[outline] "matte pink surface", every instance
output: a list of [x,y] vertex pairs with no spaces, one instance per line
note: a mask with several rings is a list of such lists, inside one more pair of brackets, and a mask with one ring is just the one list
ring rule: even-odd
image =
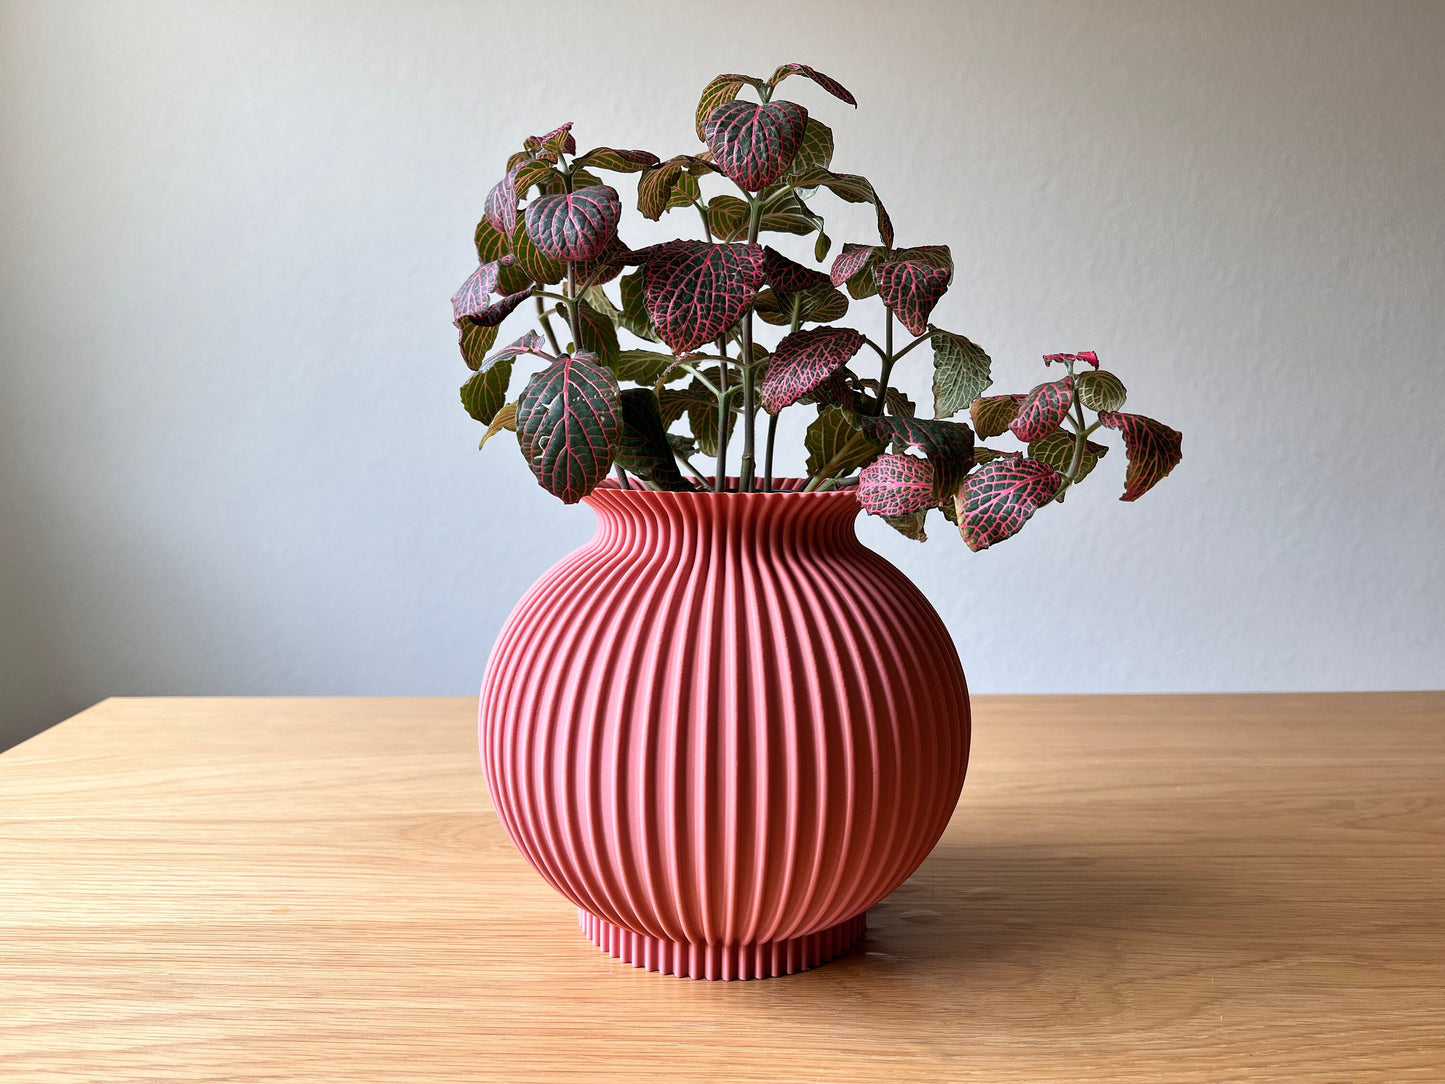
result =
[[517,604],[493,649],[482,690],[479,729],[482,760],[494,804],[511,839],[542,876],[582,910],[582,927],[605,951],[642,967],[707,979],[760,977],[810,968],[847,949],[864,931],[863,914],[915,871],[942,834],[962,788],[970,739],[967,689],[953,644],[932,606],[900,571],[857,541],[853,526],[859,508],[852,492],[729,494],[622,491],[611,482],[584,498],[599,516],[595,539],[547,572]]

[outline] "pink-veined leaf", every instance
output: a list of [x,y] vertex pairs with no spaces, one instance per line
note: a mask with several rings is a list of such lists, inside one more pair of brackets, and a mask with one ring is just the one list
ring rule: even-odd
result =
[[517,265],[535,282],[543,284],[556,284],[562,282],[566,275],[566,261],[545,255],[539,251],[527,231],[525,222],[519,218],[512,239],[512,249]]
[[1022,394],[997,395],[976,399],[970,406],[970,417],[979,439],[988,439],[1008,431],[1011,422],[1015,419],[1026,396]]
[[654,154],[645,150],[620,149],[598,146],[573,161],[574,168],[593,167],[619,173],[634,173],[658,165],[661,160]]
[[528,235],[543,254],[554,258],[577,261],[590,260],[600,255],[615,235],[621,212],[620,199],[616,189],[603,185],[590,187],[570,193],[537,197],[528,204],[525,216]]
[[779,343],[768,364],[760,391],[760,400],[765,411],[775,414],[820,386],[857,354],[865,342],[862,333],[850,328],[824,326],[796,332],[787,336]]
[[600,364],[609,369],[613,369],[619,361],[620,347],[615,325],[609,317],[584,300],[578,303],[578,332],[580,336],[579,347],[584,351],[596,356]]
[[959,482],[973,466],[974,433],[966,424],[940,419],[922,419],[900,414],[877,416],[864,416],[859,420],[864,433],[879,443],[894,443],[896,452],[902,448],[915,448],[923,452],[934,466],[935,504],[955,491]]
[[[1029,443],[1027,453],[1029,457],[1049,464],[1062,475],[1066,475],[1073,462],[1078,440],[1076,435],[1059,428],[1039,440]],[[1086,439],[1073,483],[1081,481],[1092,471],[1099,461],[1108,451],[1108,446]]]
[[957,515],[961,536],[972,551],[980,551],[1017,533],[1037,509],[1054,497],[1062,480],[1057,471],[1047,463],[1018,456],[1004,456],[985,464],[964,480],[958,494]]
[[764,279],[774,290],[789,293],[802,292],[818,287],[831,285],[828,275],[800,264],[788,258],[770,246],[764,246]]
[[534,185],[539,186],[544,193],[550,190],[553,184],[561,185],[561,176],[546,160],[538,159],[519,166],[512,178],[513,188],[518,198],[524,198]]
[[514,342],[486,357],[478,367],[479,371],[485,373],[498,363],[513,359],[524,354],[533,354],[549,360],[556,360],[545,349],[545,341],[536,330],[528,330]]
[[861,430],[858,417],[850,412],[835,406],[820,409],[819,416],[806,428],[804,444],[808,454],[805,469],[809,475],[823,473],[827,478],[844,475],[864,466],[883,451],[883,446],[870,438]]
[[868,514],[884,516],[903,516],[923,510],[937,503],[935,495],[935,467],[928,459],[901,453],[882,454],[860,472],[858,487],[859,503]]
[[615,233],[595,259],[578,262],[575,271],[579,282],[597,285],[608,283],[621,274],[621,269],[634,261],[635,254]]
[[591,355],[583,352],[560,358],[531,378],[516,404],[516,425],[519,444],[539,484],[568,504],[576,503],[604,478],[611,467],[621,428],[621,406],[616,378]]
[[812,390],[798,399],[799,403],[819,405],[820,410],[829,406],[838,407],[852,414],[856,414],[862,402],[853,375],[845,366],[833,373],[824,381]]
[[801,75],[811,80],[832,95],[850,105],[857,107],[857,102],[853,95],[837,81],[807,65],[796,63],[789,63],[779,67],[768,81],[768,86],[775,86],[790,75]]
[[499,260],[511,252],[510,241],[485,217],[479,221],[474,233],[474,240],[480,264]]
[[1120,431],[1123,436],[1128,464],[1126,472],[1125,491],[1120,500],[1133,502],[1169,473],[1182,459],[1182,434],[1168,426],[1142,415],[1104,411],[1098,414],[1100,422],[1106,427]]
[[947,290],[951,276],[948,270],[920,261],[890,261],[874,265],[874,276],[880,298],[912,335],[923,335],[928,329],[928,319],[934,307]]
[[757,192],[785,175],[801,145],[807,122],[807,110],[800,105],[786,101],[762,103],[731,101],[714,108],[705,125],[704,137],[717,165],[728,177],[750,192]]
[[674,193],[688,163],[684,156],[677,156],[644,170],[638,181],[638,210],[646,218],[656,222],[669,207]]
[[1087,363],[1095,369],[1099,368],[1099,360],[1095,351],[1083,351],[1076,353],[1059,353],[1044,355],[1043,360],[1046,366],[1054,362],[1065,363]]
[[744,244],[711,244],[699,241],[673,241],[633,253],[633,262],[642,263],[645,306],[659,335],[677,354],[686,353],[712,341],[738,320],[755,296],[762,282],[764,257],[761,246]]
[[513,259],[509,256],[502,260],[480,265],[451,299],[454,312],[454,325],[460,327],[467,321],[485,326],[496,326],[530,295],[530,289],[519,291],[494,302],[489,298],[498,282],[502,267]]
[[1073,401],[1073,379],[1069,375],[1060,380],[1038,385],[1026,396],[1017,414],[1011,422],[1009,428],[1017,439],[1027,442],[1038,440],[1059,427],[1068,413]]
[[830,270],[830,279],[833,285],[841,287],[865,268],[881,250],[875,246],[848,243],[844,245],[838,256],[834,260]]
[[566,122],[542,136],[530,136],[524,142],[525,149],[534,153],[542,152],[551,156],[551,160],[555,162],[559,153],[576,154],[576,142],[570,131],[574,122]]
[[510,237],[514,232],[518,216],[518,206],[519,194],[515,186],[515,178],[525,161],[509,168],[505,177],[489,191],[484,201],[484,218],[505,236]]

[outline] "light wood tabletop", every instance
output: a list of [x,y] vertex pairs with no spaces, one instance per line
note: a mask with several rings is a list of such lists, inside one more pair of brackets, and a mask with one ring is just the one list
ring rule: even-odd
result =
[[643,972],[603,955],[580,934],[575,910],[529,869],[504,836],[490,807],[475,750],[474,703],[461,699],[130,699],[105,702],[0,756],[0,1080],[9,1081],[789,1081],[1445,1081],[1445,693],[1263,696],[975,697],[974,756],[959,808],[940,846],[912,879],[870,913],[864,943],[820,970],[757,982],[710,983]]

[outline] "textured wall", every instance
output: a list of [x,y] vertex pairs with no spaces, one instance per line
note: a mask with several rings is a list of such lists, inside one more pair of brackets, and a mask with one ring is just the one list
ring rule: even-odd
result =
[[[1186,432],[1183,467],[1136,506],[1116,502],[1124,460],[1113,455],[1078,493],[995,551],[973,556],[939,524],[923,548],[868,522],[860,532],[923,585],[950,624],[976,691],[1326,689],[1445,686],[1442,460],[1445,361],[1445,5],[1435,2],[703,4],[675,1],[624,4],[0,3],[0,746],[110,693],[462,693],[476,689],[488,646],[513,599],[553,560],[588,537],[593,517],[542,495],[512,448],[474,449],[478,431],[455,402],[462,375],[445,300],[470,269],[469,237],[485,191],[518,138],[571,118],[583,141],[691,150],[691,107],[708,76],[804,59],[843,80],[862,102],[856,114],[803,82],[787,90],[836,128],[839,168],[871,176],[891,206],[902,243],[951,242],[959,272],[935,319],[985,344],[1004,390],[1031,385],[1042,352],[1093,347],[1128,380],[1135,405]],[[865,212],[830,212],[833,237],[866,239]],[[926,350],[904,384],[926,390]]]

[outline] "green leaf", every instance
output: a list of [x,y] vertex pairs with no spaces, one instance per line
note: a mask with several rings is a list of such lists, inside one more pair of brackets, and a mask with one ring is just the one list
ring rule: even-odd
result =
[[869,437],[882,443],[893,442],[896,448],[916,448],[924,453],[933,466],[937,500],[941,501],[956,491],[958,484],[973,466],[974,433],[963,423],[937,419],[931,420],[902,415],[862,416],[859,423]]
[[680,379],[687,375],[686,371],[676,365],[676,358],[669,354],[645,350],[621,350],[613,369],[618,379],[646,385],[652,387],[665,377],[667,382]]
[[[693,435],[702,454],[716,457],[718,450],[717,400],[701,382],[695,379],[686,389],[665,389],[658,396],[664,424],[669,426],[685,412]],[[729,435],[734,430],[737,416],[736,398],[734,396],[729,413]],[[708,371],[708,378],[716,382],[718,377],[716,369]]]
[[513,180],[513,184],[518,197],[525,198],[529,189],[534,185],[538,186],[542,192],[549,192],[555,185],[563,183],[561,176],[547,161],[539,159],[526,163],[519,167]]
[[696,133],[699,140],[705,140],[705,127],[707,119],[718,106],[735,100],[744,85],[750,83],[756,87],[761,86],[761,81],[744,76],[732,74],[724,74],[716,77],[707,84],[702,93],[695,111],[695,121]]
[[734,241],[746,238],[749,224],[749,212],[747,203],[738,197],[722,194],[713,197],[706,205],[706,214],[708,227],[717,241]]
[[666,203],[666,209],[691,206],[696,203],[701,201],[701,191],[698,179],[684,170],[678,174],[673,190]]
[[964,336],[939,330],[933,333],[930,340],[934,358],[933,394],[935,418],[948,418],[966,408],[992,384],[990,357],[978,346]]
[[690,491],[696,488],[683,479],[667,437],[656,396],[650,388],[633,388],[620,391],[622,415],[622,430],[615,458],[627,471],[666,490]]
[[815,242],[814,251],[815,260],[821,263],[827,256],[832,244],[831,238],[820,227],[817,238]]
[[490,424],[504,404],[513,366],[513,359],[507,358],[492,365],[488,370],[476,372],[460,389],[461,402],[469,415],[483,424]]
[[[585,169],[575,169],[571,175],[573,192],[590,187],[604,186],[605,182],[595,174]],[[561,190],[565,193],[565,187]]]
[[[1077,439],[1075,435],[1061,430],[1055,431],[1028,444],[1028,456],[1048,464],[1062,475],[1067,471],[1073,460]],[[1086,440],[1075,482],[1080,481],[1091,472],[1108,450],[1108,446]]]
[[578,333],[581,338],[580,348],[595,355],[604,367],[611,369],[617,365],[620,351],[616,330],[608,316],[589,305],[584,299],[578,302]]
[[474,235],[474,240],[480,263],[484,264],[499,261],[505,256],[511,253],[511,247],[508,238],[484,217],[477,225]]
[[519,446],[539,483],[568,504],[576,503],[608,475],[620,434],[621,405],[615,377],[591,355],[583,352],[563,357],[533,376],[517,402],[516,419]]
[[793,179],[793,183],[799,188],[824,187],[843,200],[854,203],[869,202],[874,205],[880,238],[886,246],[892,246],[894,239],[894,232],[891,220],[870,182],[866,178],[856,175],[835,173],[819,168],[804,172]]
[[980,439],[987,439],[1008,432],[1010,425],[1018,414],[1025,396],[1017,394],[977,398],[970,406],[970,417],[977,435]]
[[617,319],[618,325],[639,338],[654,342],[661,342],[646,307],[644,287],[644,272],[640,269],[620,278],[619,285],[622,304],[621,314]]
[[574,159],[574,167],[593,167],[620,173],[633,173],[658,165],[660,161],[656,155],[646,151],[598,147]]
[[808,453],[806,471],[811,476],[826,470],[829,477],[846,475],[866,465],[884,451],[884,446],[866,436],[861,430],[857,416],[838,407],[826,407],[805,432],[805,447]]
[[1127,394],[1124,384],[1114,373],[1103,370],[1081,372],[1075,378],[1075,388],[1081,404],[1092,411],[1119,411],[1126,402]]
[[512,246],[516,264],[532,281],[543,284],[558,284],[566,278],[566,266],[565,261],[547,256],[539,251],[528,234],[523,220],[519,218],[512,239]]
[[885,523],[909,539],[920,542],[927,542],[927,537],[925,529],[926,509],[903,515],[881,517]]
[[832,131],[827,125],[809,115],[801,144],[788,170],[789,178],[800,176],[814,169],[826,169],[830,166],[834,152],[834,139]]
[[471,370],[477,371],[485,360],[488,352],[494,344],[499,334],[499,325],[484,326],[467,321],[463,321],[459,329],[459,346],[464,361]]
[[477,447],[481,450],[492,437],[504,429],[515,432],[516,426],[516,403],[510,403],[505,405],[496,413]]

